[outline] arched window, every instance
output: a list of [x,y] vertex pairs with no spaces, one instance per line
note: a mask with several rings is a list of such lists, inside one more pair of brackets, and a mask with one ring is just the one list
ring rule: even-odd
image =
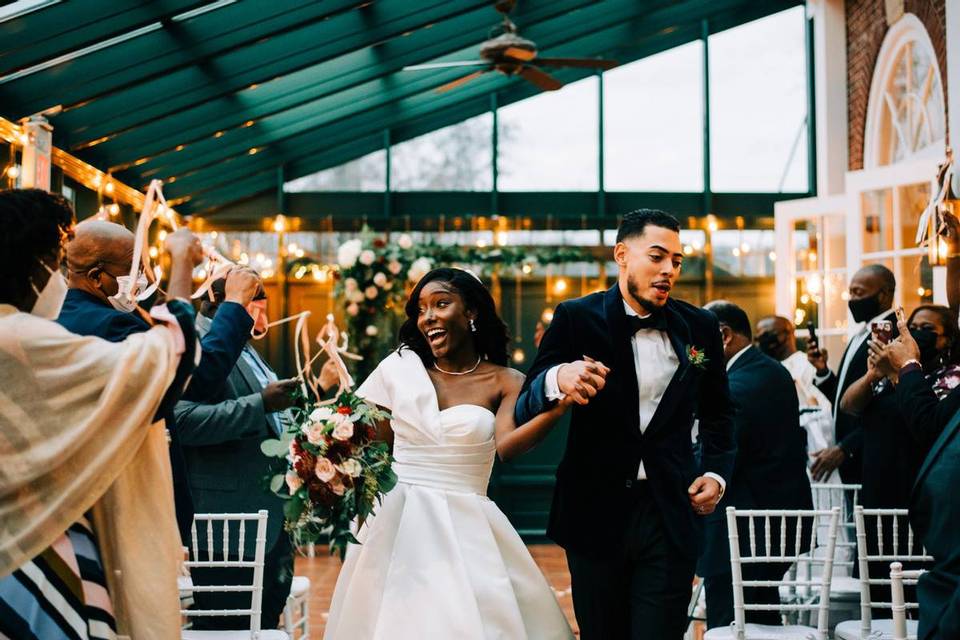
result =
[[874,70],[869,99],[866,128],[864,163],[867,168],[893,164],[914,158],[943,155],[945,142],[945,102],[938,61],[930,39],[923,25],[915,15],[907,13],[890,29],[883,42]]

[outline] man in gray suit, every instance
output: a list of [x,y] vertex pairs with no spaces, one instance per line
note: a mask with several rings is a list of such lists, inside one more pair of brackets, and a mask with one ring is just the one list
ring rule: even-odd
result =
[[[289,593],[293,569],[293,550],[284,529],[283,500],[270,492],[265,480],[270,474],[283,472],[282,460],[266,457],[259,447],[265,439],[276,438],[286,427],[286,410],[293,406],[292,394],[297,380],[280,380],[248,342],[220,394],[205,403],[182,401],[175,406],[176,423],[186,459],[187,475],[193,492],[196,513],[227,513],[268,511],[262,606],[262,627],[275,629]],[[250,584],[252,569],[224,568],[194,568],[191,573],[195,585]],[[194,592],[196,607],[203,609],[249,608],[250,593],[212,593]],[[198,335],[202,336],[208,331],[219,304],[224,298],[224,280],[217,280],[212,287],[214,301],[205,301],[197,318]],[[248,629],[247,617],[194,617],[194,629]],[[244,543],[244,559],[253,559],[256,542],[253,523],[248,523]],[[321,384],[325,389],[335,385],[337,378],[336,370],[329,361],[321,372]],[[206,559],[206,527],[199,527],[200,560]],[[222,544],[222,529],[215,527],[213,544],[218,560]],[[236,551],[237,533],[233,529],[230,540],[231,549]],[[253,301],[265,299],[262,283]]]

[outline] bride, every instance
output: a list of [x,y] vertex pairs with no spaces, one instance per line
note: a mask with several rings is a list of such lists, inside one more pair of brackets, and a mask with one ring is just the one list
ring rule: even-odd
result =
[[382,361],[356,394],[393,412],[391,421],[380,431],[393,446],[398,484],[358,533],[359,546],[350,546],[336,585],[324,638],[328,640],[569,639],[574,636],[547,582],[508,519],[485,495],[495,453],[506,461],[531,448],[547,434],[567,407],[561,405],[519,427],[514,423],[514,405],[525,377],[506,366],[509,337],[489,292],[473,274],[459,269],[439,268],[422,277],[405,305],[407,319],[400,330],[400,348]]

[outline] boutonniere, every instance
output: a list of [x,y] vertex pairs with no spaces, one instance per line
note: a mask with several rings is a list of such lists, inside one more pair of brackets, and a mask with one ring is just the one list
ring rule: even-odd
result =
[[709,359],[707,358],[703,349],[690,345],[686,345],[686,353],[688,360],[692,366],[702,370],[706,370],[706,366],[709,362]]

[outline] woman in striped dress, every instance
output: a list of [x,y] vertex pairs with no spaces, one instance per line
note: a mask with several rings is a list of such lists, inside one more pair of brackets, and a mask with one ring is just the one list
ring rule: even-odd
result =
[[[195,253],[176,251],[171,269],[170,302],[154,310],[158,326],[118,344],[74,335],[55,323],[67,288],[60,269],[64,241],[72,234],[73,212],[65,199],[37,190],[0,191],[0,524],[0,640],[114,639],[121,633],[143,640],[179,637],[175,574],[179,541],[174,520],[166,434],[155,416],[175,401],[193,369],[196,344],[191,305],[172,298],[188,296]],[[172,244],[190,242],[182,236]]]

